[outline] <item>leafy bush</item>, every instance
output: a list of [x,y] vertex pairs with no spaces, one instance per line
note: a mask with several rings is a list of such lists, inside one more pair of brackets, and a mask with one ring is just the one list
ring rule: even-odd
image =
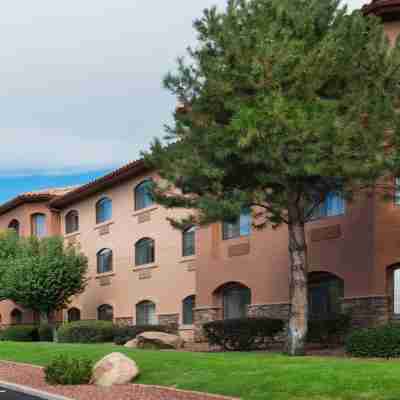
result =
[[67,323],[58,328],[58,336],[59,342],[72,343],[90,343],[113,342],[113,323],[109,321],[78,321],[76,322]]
[[347,337],[345,344],[346,352],[352,356],[361,357],[370,357],[393,358],[400,357],[400,325],[393,325],[389,324],[389,325],[373,328],[356,330]]
[[123,345],[127,342],[133,339],[138,335],[144,332],[154,331],[159,332],[171,333],[175,333],[174,329],[170,327],[162,325],[138,325],[136,326],[116,326],[114,329],[114,343],[118,345]]
[[38,327],[34,325],[15,325],[7,328],[3,330],[2,335],[2,340],[9,341],[17,341],[24,342],[39,341]]
[[70,358],[66,356],[59,356],[48,364],[44,369],[46,382],[50,384],[70,385],[87,384],[90,382],[92,372],[92,362],[87,359]]
[[209,344],[222,346],[225,350],[232,351],[239,351],[259,349],[267,347],[269,342],[279,333],[284,330],[284,322],[279,319],[257,318],[242,318],[238,319],[232,319],[209,322],[203,326],[204,331]]
[[347,314],[335,314],[323,319],[310,320],[308,326],[308,335],[307,340],[310,342],[314,342],[326,344],[338,344],[343,342],[345,335],[349,332],[351,323],[351,316]]
[[38,329],[39,340],[41,341],[48,342],[52,342],[53,340],[53,336],[52,329],[50,325],[46,323],[41,323]]

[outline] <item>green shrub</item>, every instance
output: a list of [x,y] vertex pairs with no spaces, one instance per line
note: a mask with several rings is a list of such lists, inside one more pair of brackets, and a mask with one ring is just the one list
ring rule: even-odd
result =
[[261,349],[267,347],[273,338],[284,329],[284,322],[278,319],[258,318],[242,318],[240,319],[232,319],[209,322],[203,326],[204,332],[209,344],[222,346],[225,350],[232,351],[239,351]]
[[41,323],[38,329],[39,340],[45,342],[52,342],[53,340],[53,336],[52,329],[50,325],[46,323]]
[[161,325],[139,325],[135,326],[116,326],[114,329],[114,343],[118,345],[123,345],[127,342],[133,339],[138,335],[144,332],[155,331],[157,332],[174,333],[176,332],[172,326],[172,328],[167,326]]
[[400,357],[400,326],[388,324],[388,325],[374,328],[362,329],[356,330],[347,337],[345,344],[346,352],[352,356],[361,357],[369,357],[392,358]]
[[15,325],[7,328],[3,330],[2,335],[2,340],[9,341],[17,341],[24,342],[39,341],[38,327],[34,325]]
[[44,369],[46,382],[50,384],[71,385],[87,384],[90,382],[92,371],[92,362],[87,359],[70,358],[66,356],[59,356],[49,363]]
[[308,326],[308,334],[307,338],[308,342],[320,343],[325,344],[338,344],[343,343],[345,335],[349,332],[351,323],[351,316],[347,314],[335,314],[323,319],[310,320]]
[[90,343],[113,342],[113,323],[109,321],[79,321],[63,324],[58,330],[58,336],[59,342],[72,343]]

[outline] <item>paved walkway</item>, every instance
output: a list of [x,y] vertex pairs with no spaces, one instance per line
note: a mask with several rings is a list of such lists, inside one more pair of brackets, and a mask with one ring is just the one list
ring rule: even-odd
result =
[[[32,387],[32,388],[77,400],[234,400],[231,398],[194,392],[190,392],[154,386],[132,384],[124,385],[116,385],[111,388],[103,388],[92,385],[62,386],[52,386],[47,384],[44,379],[43,368],[27,365],[8,362],[0,362],[0,380],[21,385]],[[38,400],[32,397],[14,397],[6,398],[0,392],[0,400]]]

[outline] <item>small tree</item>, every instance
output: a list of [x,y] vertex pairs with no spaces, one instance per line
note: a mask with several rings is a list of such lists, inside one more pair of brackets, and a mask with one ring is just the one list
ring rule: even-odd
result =
[[54,340],[57,340],[54,317],[56,312],[65,308],[70,303],[72,296],[82,293],[86,286],[87,282],[86,276],[88,264],[87,259],[84,255],[79,253],[72,246],[65,248],[62,238],[56,237],[38,239],[34,237],[26,239],[17,237],[15,233],[11,232],[0,235],[0,298],[11,300],[20,305],[39,313],[42,321],[48,322],[52,326]]
[[[339,6],[340,0],[230,0],[224,12],[211,8],[193,25],[198,33],[198,47],[189,50],[190,63],[179,60],[177,73],[165,76],[165,87],[178,97],[181,106],[174,115],[175,125],[167,128],[167,147],[159,141],[154,141],[150,154],[144,154],[150,166],[158,169],[163,180],[174,185],[160,184],[153,190],[157,200],[168,207],[182,207],[196,211],[189,221],[173,221],[179,225],[191,222],[205,224],[237,216],[243,207],[253,207],[255,227],[287,225],[289,234],[290,276],[290,310],[288,336],[288,353],[294,355],[303,354],[308,320],[307,287],[307,251],[305,225],[329,193],[342,193],[347,199],[366,188],[374,188],[382,180],[398,170],[400,137],[399,116],[395,109],[399,97],[400,48],[397,43],[392,49],[385,37],[382,25],[376,17],[365,17],[358,11],[351,14]],[[173,186],[183,190],[184,194],[174,190]]]

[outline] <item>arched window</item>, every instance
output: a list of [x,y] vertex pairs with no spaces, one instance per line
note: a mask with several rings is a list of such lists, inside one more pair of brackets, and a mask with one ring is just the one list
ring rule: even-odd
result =
[[333,274],[326,272],[311,272],[308,276],[308,291],[309,313],[310,319],[319,319],[329,317],[329,315],[336,314],[341,312],[341,305],[344,294],[344,283],[342,279]]
[[20,232],[20,224],[18,220],[14,219],[9,223],[8,228],[9,229],[11,229],[15,231],[18,236],[19,236]]
[[108,221],[112,218],[112,200],[109,198],[105,197],[101,199],[96,203],[96,222],[97,224]]
[[224,319],[242,318],[247,316],[247,306],[251,304],[251,290],[247,287],[243,285],[236,283],[226,284],[222,289],[222,293],[223,309]]
[[69,234],[75,232],[79,230],[79,215],[78,211],[74,210],[71,210],[66,214],[65,219],[65,228],[66,234]]
[[156,325],[157,323],[156,311],[156,307],[154,303],[150,301],[142,301],[136,305],[136,324],[139,325]]
[[153,263],[155,260],[155,244],[153,239],[145,238],[144,238],[140,240],[135,244],[135,265],[138,266]]
[[185,298],[182,303],[182,320],[184,325],[192,325],[193,323],[193,311],[195,307],[195,297],[196,296],[192,295]]
[[248,207],[242,211],[239,217],[232,221],[223,221],[223,239],[225,240],[234,238],[242,236],[249,236],[251,232],[251,211]]
[[182,236],[182,255],[185,257],[195,255],[195,237],[196,227],[192,226],[183,231]]
[[45,215],[40,213],[37,213],[32,215],[31,220],[31,226],[32,224],[31,231],[32,235],[37,237],[40,238],[47,236],[46,217]]
[[74,307],[72,308],[70,308],[67,313],[68,322],[80,321],[81,319],[81,313],[79,309]]
[[104,305],[99,306],[97,311],[98,313],[98,320],[107,321],[113,321],[114,316],[113,313],[113,308],[111,305],[107,304],[102,304]]
[[22,322],[23,316],[22,312],[18,309],[13,309],[10,315],[11,319],[11,324],[21,324]]
[[112,258],[113,254],[111,249],[101,249],[97,254],[97,273],[102,274],[100,273],[104,273],[111,272],[113,269],[113,262]]
[[151,179],[147,179],[136,186],[134,193],[135,197],[135,210],[140,210],[150,206],[155,203],[154,202],[152,194],[151,189],[153,183]]

